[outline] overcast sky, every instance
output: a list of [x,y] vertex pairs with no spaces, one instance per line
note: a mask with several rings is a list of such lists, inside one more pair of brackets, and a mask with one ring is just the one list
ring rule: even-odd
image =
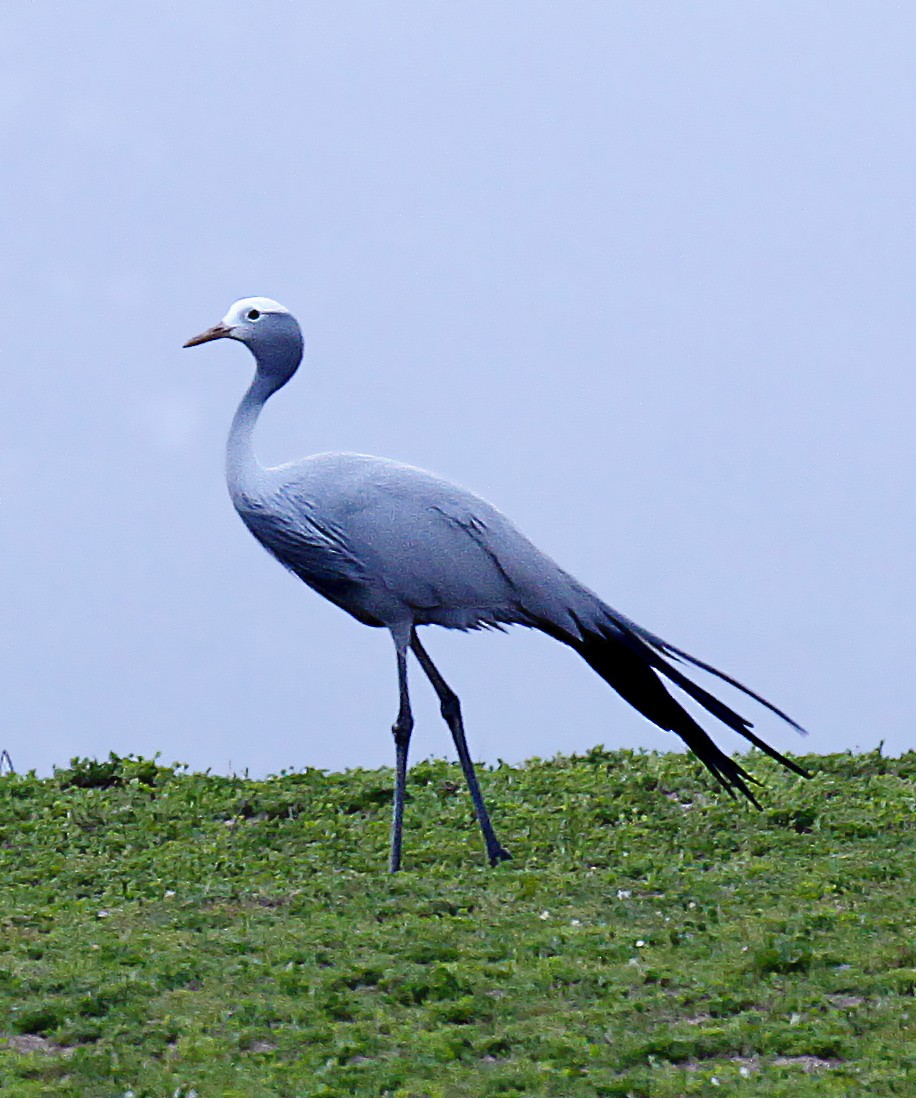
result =
[[[913,457],[916,237],[916,9],[911,3],[582,1],[59,3],[11,0],[0,37],[0,282],[0,532],[2,616],[8,639],[0,665],[1,737],[19,769],[46,771],[75,755],[137,752],[219,771],[390,764],[397,697],[392,643],[314,595],[262,552],[233,512],[223,481],[224,434],[253,367],[245,348],[224,343],[183,352],[182,341],[218,320],[236,297],[267,294],[295,311],[306,333],[307,363],[261,420],[258,453],[270,464],[336,448],[386,455],[430,468],[492,499],[547,552],[622,612],[749,683],[812,729],[808,741],[747,705],[761,732],[782,750],[911,749],[916,743]],[[625,706],[573,653],[537,634],[464,635],[428,631],[428,649],[463,700],[473,755],[492,761],[616,746],[680,747]],[[452,751],[427,684],[415,673],[415,758]]]

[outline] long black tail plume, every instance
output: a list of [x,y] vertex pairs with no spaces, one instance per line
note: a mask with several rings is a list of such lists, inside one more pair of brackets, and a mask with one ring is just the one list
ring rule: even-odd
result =
[[[658,654],[660,653],[676,661],[683,660],[731,685],[775,714],[801,734],[807,736],[807,731],[784,711],[733,677],[659,637],[617,612],[604,608],[615,627],[626,633],[628,643],[638,639],[653,657],[652,661],[659,671],[691,693],[685,684],[690,682],[675,668]],[[747,728],[751,727],[750,722],[743,721]],[[691,683],[694,690],[701,690],[696,685]]]
[[761,806],[747,784],[760,784],[748,772],[719,748],[707,733],[669,692],[659,676],[663,675],[693,698],[708,712],[789,770],[805,778],[812,776],[800,766],[780,753],[751,731],[752,723],[675,668],[652,645],[656,643],[672,656],[684,658],[736,686],[782,717],[800,732],[804,730],[774,706],[733,679],[649,634],[643,640],[642,631],[631,630],[623,622],[613,630],[583,631],[582,639],[575,638],[540,620],[536,626],[571,647],[625,700],[660,728],[677,734],[731,796],[740,791],[756,808]]

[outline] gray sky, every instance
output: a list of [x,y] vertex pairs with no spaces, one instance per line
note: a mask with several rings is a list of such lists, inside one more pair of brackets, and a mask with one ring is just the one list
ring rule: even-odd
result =
[[[218,770],[389,764],[397,695],[392,644],[310,593],[266,556],[235,517],[223,485],[223,437],[252,369],[243,347],[179,348],[241,295],[272,295],[299,315],[309,348],[306,365],[263,415],[258,451],[271,464],[329,448],[378,453],[430,468],[489,497],[565,567],[638,622],[750,683],[812,729],[807,741],[747,706],[760,731],[782,750],[911,749],[915,739],[913,479],[916,9],[906,3],[508,2],[69,4],[16,0],[5,7],[0,52],[2,367],[0,371],[0,588],[8,642],[0,666],[4,746],[20,769],[45,771],[75,755],[140,752]],[[465,635],[428,631],[429,650],[463,700],[473,754],[492,761],[610,746],[678,747],[626,707],[573,653],[537,634]],[[452,749],[426,684],[415,674],[415,758]]]

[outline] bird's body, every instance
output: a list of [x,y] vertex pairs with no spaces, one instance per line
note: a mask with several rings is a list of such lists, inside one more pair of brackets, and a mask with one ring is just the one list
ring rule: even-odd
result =
[[406,621],[413,625],[438,625],[459,630],[543,621],[577,636],[576,615],[583,621],[600,613],[600,601],[533,545],[505,516],[483,499],[419,468],[363,454],[327,453],[266,471],[262,482],[251,490],[230,482],[233,503],[251,532],[280,562],[318,592],[364,623],[389,628]]
[[298,326],[287,310],[266,298],[237,301],[221,324],[190,341],[187,346],[227,336],[249,344],[259,368],[233,420],[227,448],[227,481],[234,505],[251,533],[278,561],[320,594],[365,624],[389,629],[396,646],[401,704],[394,730],[398,758],[391,868],[399,869],[406,757],[412,723],[407,686],[407,650],[413,651],[437,692],[462,763],[492,862],[508,857],[493,833],[466,745],[458,700],[442,679],[417,637],[416,627],[430,625],[466,630],[515,624],[537,628],[577,651],[610,685],[654,724],[679,734],[730,794],[738,791],[757,804],[747,784],[751,775],[721,750],[667,690],[660,676],[677,685],[708,711],[785,766],[802,775],[804,771],[754,734],[748,721],[682,673],[676,662],[686,661],[732,684],[802,731],[786,714],[730,677],[674,647],[617,612],[538,549],[495,507],[472,493],[423,470],[386,459],[351,453],[327,453],[273,468],[262,468],[255,456],[251,438],[259,412],[270,395],[288,381],[302,360],[302,341]]

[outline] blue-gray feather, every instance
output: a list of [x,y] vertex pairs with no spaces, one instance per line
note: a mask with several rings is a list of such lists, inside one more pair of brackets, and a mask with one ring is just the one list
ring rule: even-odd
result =
[[542,553],[495,507],[469,492],[418,468],[366,455],[335,453],[317,455],[298,463],[265,470],[259,485],[234,496],[237,508],[251,531],[286,567],[319,591],[329,576],[336,582],[351,581],[352,604],[343,606],[362,620],[371,616],[378,625],[390,626],[401,620],[464,629],[543,620],[572,637],[580,637],[578,619],[598,622],[601,602]]

